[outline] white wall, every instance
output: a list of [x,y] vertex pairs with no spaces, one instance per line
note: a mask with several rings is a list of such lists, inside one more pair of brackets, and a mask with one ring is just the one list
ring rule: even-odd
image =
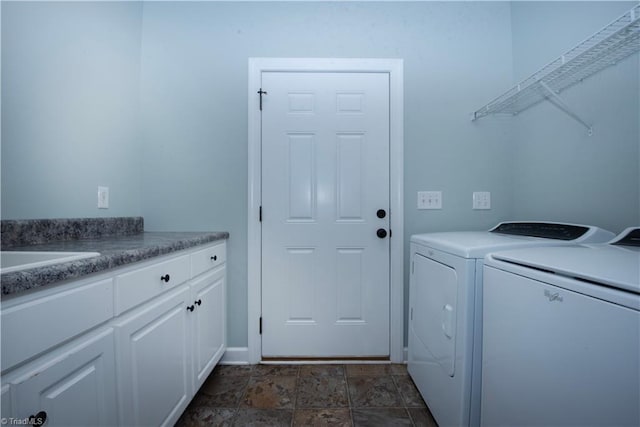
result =
[[[324,3],[290,2],[278,3],[161,2],[144,4],[141,93],[144,136],[143,209],[147,228],[158,230],[187,229],[220,229],[229,231],[229,345],[247,346],[247,70],[249,57],[376,57],[403,58],[405,69],[405,237],[414,233],[440,230],[485,228],[510,215],[510,167],[512,152],[508,123],[471,123],[469,114],[511,79],[510,6],[506,2]],[[416,211],[417,190],[443,190],[444,208],[440,211]],[[471,211],[471,193],[475,190],[493,191],[493,211]]]
[[[116,216],[141,215],[140,168],[141,146],[139,139],[139,67],[142,8],[140,3],[77,2],[67,3],[10,2],[2,1],[2,198],[1,215],[2,219]],[[97,210],[97,185],[110,186],[110,210]]]
[[[593,123],[593,136],[588,136],[585,128],[549,102],[545,102],[521,113],[516,120],[513,196],[514,216],[520,218],[534,218],[595,224],[617,233],[626,227],[640,224],[640,169],[639,165],[640,135],[638,128],[639,100],[639,60],[637,54],[564,91],[561,95],[576,112]],[[524,79],[633,7],[638,2],[515,2],[512,7],[514,69],[517,80]]]

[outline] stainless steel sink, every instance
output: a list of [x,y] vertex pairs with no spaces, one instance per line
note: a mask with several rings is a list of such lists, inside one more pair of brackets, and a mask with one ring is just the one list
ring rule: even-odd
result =
[[40,267],[88,258],[99,256],[99,252],[69,252],[25,251],[0,251],[0,273],[6,273]]

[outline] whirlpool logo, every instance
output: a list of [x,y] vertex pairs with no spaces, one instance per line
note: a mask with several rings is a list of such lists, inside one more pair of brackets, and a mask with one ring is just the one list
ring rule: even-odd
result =
[[552,292],[548,290],[545,290],[544,292],[544,296],[548,298],[550,302],[556,301],[561,302],[563,301],[563,297],[561,296],[560,296],[559,292]]

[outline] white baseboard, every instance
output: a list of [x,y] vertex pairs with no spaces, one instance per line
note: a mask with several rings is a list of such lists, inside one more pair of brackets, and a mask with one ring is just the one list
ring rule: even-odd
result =
[[219,364],[228,365],[245,365],[249,364],[249,356],[248,347],[228,347],[225,352]]
[[[226,365],[245,365],[249,364],[249,354],[248,347],[228,347],[219,364]],[[403,353],[403,363],[407,363],[408,359],[408,348],[404,346]]]

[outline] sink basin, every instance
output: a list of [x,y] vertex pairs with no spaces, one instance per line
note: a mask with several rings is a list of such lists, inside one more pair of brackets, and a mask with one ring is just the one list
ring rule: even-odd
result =
[[45,251],[41,252],[37,251],[0,251],[0,273],[6,273],[51,265],[99,256],[99,252],[51,252]]

